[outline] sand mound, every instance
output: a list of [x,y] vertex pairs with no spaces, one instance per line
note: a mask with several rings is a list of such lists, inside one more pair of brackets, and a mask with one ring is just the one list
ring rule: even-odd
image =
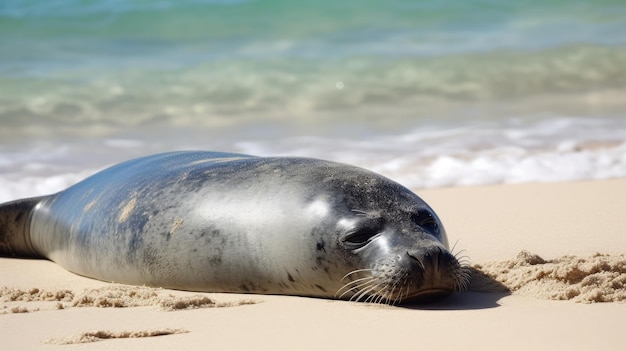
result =
[[[21,301],[25,302],[44,301],[57,301],[56,309],[63,309],[69,307],[114,307],[118,308],[152,306],[168,311],[197,308],[220,307],[228,307],[255,303],[249,300],[243,300],[231,303],[218,303],[202,293],[189,296],[176,296],[170,293],[166,294],[163,289],[136,286],[112,285],[96,289],[88,289],[78,294],[68,289],[52,291],[37,288],[27,289],[16,289],[5,287],[0,287],[0,301],[9,302]],[[14,313],[21,313],[30,312],[27,308],[20,306],[10,309]]]
[[586,303],[601,302],[613,302],[626,301],[626,255],[617,255],[595,254],[589,257],[565,256],[552,260],[545,260],[539,256],[522,250],[515,259],[498,262],[473,265],[474,275],[470,290],[490,292],[503,292],[507,290],[517,294],[552,300],[569,300]]
[[149,337],[169,335],[175,334],[188,333],[188,330],[178,329],[164,329],[160,330],[128,331],[117,332],[107,331],[95,331],[85,332],[78,335],[62,338],[55,338],[44,341],[46,342],[44,343],[61,345],[87,343],[101,341],[107,339],[134,338]]

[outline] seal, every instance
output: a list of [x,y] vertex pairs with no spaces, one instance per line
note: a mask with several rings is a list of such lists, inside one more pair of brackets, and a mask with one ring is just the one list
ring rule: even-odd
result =
[[56,194],[0,204],[0,255],[14,257],[44,257],[77,274],[105,281],[195,291],[298,295],[392,304],[464,290],[470,280],[464,261],[451,254],[445,230],[436,214],[420,197],[394,181],[362,168],[318,159],[291,157],[259,157],[241,154],[199,151],[182,151],[147,156],[114,165]]

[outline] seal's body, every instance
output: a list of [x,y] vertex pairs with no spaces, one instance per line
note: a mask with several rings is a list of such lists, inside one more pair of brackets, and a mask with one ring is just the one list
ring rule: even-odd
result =
[[385,177],[354,166],[309,158],[263,157],[213,152],[188,151],[153,155],[125,162],[106,169],[57,194],[7,203],[0,206],[0,253],[6,256],[36,256],[45,257],[78,274],[106,281],[198,291],[282,294],[324,297],[393,303],[427,294],[446,293],[463,288],[467,283],[467,272],[450,253],[445,232],[438,218],[429,206],[414,193]]

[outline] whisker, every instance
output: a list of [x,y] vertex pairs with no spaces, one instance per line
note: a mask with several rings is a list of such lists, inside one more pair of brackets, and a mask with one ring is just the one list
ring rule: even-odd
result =
[[471,274],[467,266],[461,266],[453,272],[452,273],[453,277],[454,275],[455,290],[461,291],[465,291],[468,287],[471,279]]
[[377,295],[381,297],[374,302],[381,305],[385,299],[388,303],[389,299],[389,296],[393,296],[393,293],[397,284],[397,282],[395,282],[391,289],[391,292],[389,289],[389,284],[387,284],[382,288],[377,291]]
[[[390,290],[389,290],[387,285],[386,289],[387,289],[385,296],[386,295],[387,302],[389,305],[390,299],[391,297],[395,295],[395,292],[397,288],[400,283],[400,279],[397,279],[392,285]],[[406,277],[403,277],[403,280],[406,281]]]
[[421,259],[417,258],[416,259],[417,261],[422,270],[425,271],[426,269],[424,264]]
[[[355,295],[359,293],[359,292],[362,287],[366,287],[373,283],[377,282],[377,278],[372,277],[370,278],[366,278],[369,280],[365,282],[349,288],[341,294],[338,298],[341,299],[343,296],[351,291],[356,290]],[[343,290],[345,286],[340,289],[341,290]]]
[[351,212],[353,212],[358,215],[361,216],[366,216],[369,214],[365,211],[355,209],[351,209]]
[[358,269],[360,270],[355,270],[350,272],[343,276],[341,280],[339,281],[344,281],[347,277],[351,276],[351,275],[363,272],[372,272],[375,270],[371,269]]
[[386,299],[386,296],[379,293],[381,291],[377,292],[377,298],[372,302],[376,304],[380,304],[384,303],[382,301]]
[[469,268],[471,260],[468,256],[463,253],[467,252],[465,250],[461,250],[453,255],[457,261],[457,265],[454,270],[455,271],[450,273],[454,276],[454,289],[458,291],[465,291],[469,286],[471,279],[471,274]]
[[369,280],[376,279],[375,277],[368,276],[370,277],[366,277],[357,279],[345,284],[345,285],[343,286],[348,287],[351,285],[355,285],[365,280]]
[[345,289],[347,289],[346,291],[339,296],[339,298],[345,294],[346,293],[354,289],[358,289],[362,284],[361,283],[366,280],[371,281],[375,280],[377,278],[371,277],[367,277],[365,278],[361,278],[357,280],[348,283],[344,285],[337,291],[335,296]]
[[471,260],[467,254],[466,253],[466,249],[462,249],[456,252],[456,247],[459,242],[459,240],[457,240],[454,244],[450,251],[454,258],[458,261],[461,266],[469,265],[471,264]]
[[450,250],[451,253],[453,253],[455,249],[457,244],[458,244],[459,240],[460,239],[457,239]]
[[365,288],[358,293],[358,298],[354,301],[359,301],[364,297],[370,292],[377,288],[377,287],[381,285],[380,282],[379,284],[375,284],[369,287],[370,288]]
[[366,294],[368,294],[369,298],[373,297],[378,296],[378,293],[382,290],[381,285],[386,284],[383,282],[381,282],[377,284],[372,286],[369,290],[365,291]]
[[460,255],[460,253],[458,253],[453,257],[462,264],[467,264],[468,266],[471,262],[469,256],[465,255]]
[[374,300],[375,300],[381,295],[378,295],[375,293],[371,294],[368,294],[368,297],[362,302],[367,303],[375,303]]
[[465,266],[461,274],[462,276],[461,278],[463,282],[463,290],[467,290],[468,289],[471,282],[471,274],[470,270],[466,267]]
[[408,284],[405,283],[406,288],[403,294],[402,292],[394,301],[393,304],[395,305],[399,303],[408,297],[409,292],[409,288]]
[[408,283],[409,282],[405,280],[405,284],[404,282],[405,287],[405,291],[401,299],[399,300],[401,301],[407,298],[409,294],[409,291],[410,287]]
[[[393,306],[397,304],[408,297],[410,287],[408,275],[405,275],[402,284],[400,284],[400,292],[393,302]],[[402,292],[402,286],[406,287],[404,292]]]
[[[349,301],[356,302],[358,302],[361,297],[361,293],[366,289],[372,286],[370,285],[368,285],[354,294],[354,295],[350,297]],[[373,285],[373,282],[372,283]]]
[[387,289],[387,285],[376,292],[375,296],[377,297],[371,301],[373,302],[371,303],[378,304],[382,304],[382,301],[387,298],[386,297],[386,296],[382,294],[380,294],[380,292]]

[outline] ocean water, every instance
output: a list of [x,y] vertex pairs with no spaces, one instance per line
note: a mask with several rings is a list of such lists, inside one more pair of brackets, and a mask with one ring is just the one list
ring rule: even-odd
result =
[[291,155],[317,157],[356,164],[384,174],[412,188],[509,183],[604,179],[626,176],[626,2],[610,0],[585,1],[361,0],[152,0],[4,0],[0,2],[0,201],[55,192],[110,164],[149,153],[186,149],[220,150],[261,155]]

